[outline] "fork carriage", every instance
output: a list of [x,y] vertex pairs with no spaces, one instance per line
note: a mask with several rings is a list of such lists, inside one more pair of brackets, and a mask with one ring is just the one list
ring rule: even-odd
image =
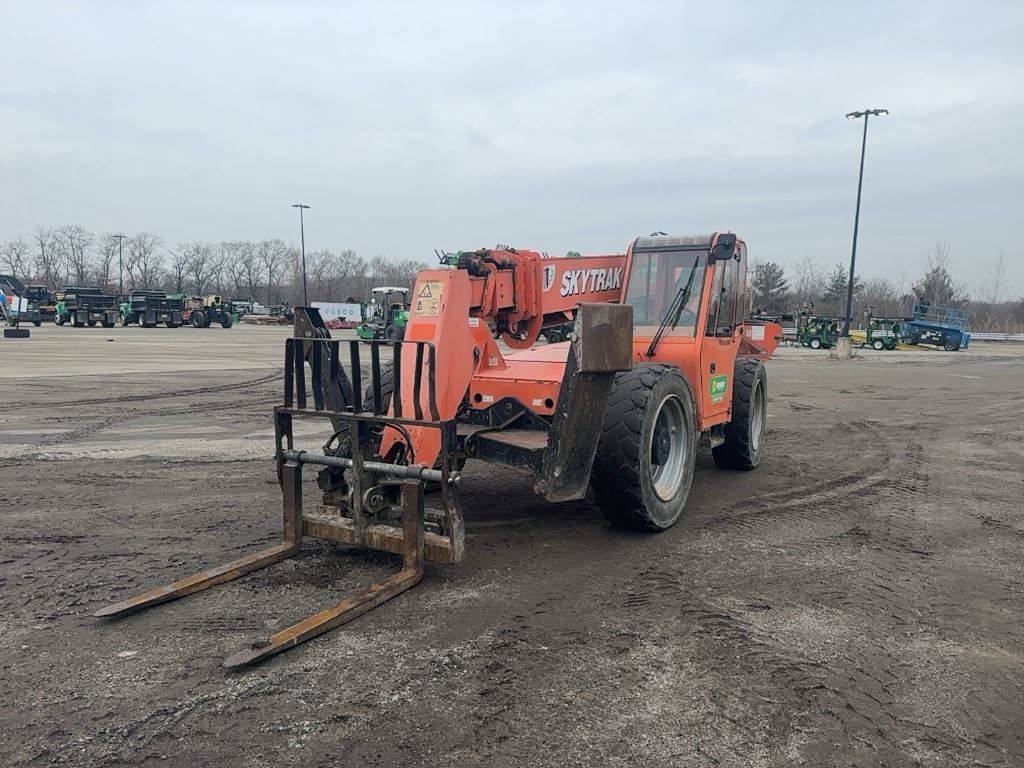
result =
[[[451,564],[464,558],[464,527],[454,492],[460,476],[453,468],[454,421],[440,419],[436,405],[436,369],[434,348],[430,342],[355,341],[345,342],[330,339],[316,310],[297,310],[296,337],[286,340],[283,404],[274,409],[277,472],[283,497],[282,542],[275,546],[106,607],[94,613],[98,617],[118,617],[222,584],[299,554],[304,535],[402,555],[401,571],[231,656],[224,661],[225,668],[237,668],[258,662],[350,621],[416,585],[424,576],[424,562]],[[402,430],[431,429],[439,431],[444,449],[440,468],[366,460],[367,450],[378,433],[386,427]],[[416,346],[415,397],[411,416],[405,414],[400,397],[394,397],[391,416],[383,395],[381,347],[390,351],[396,382],[400,378],[403,346]],[[328,419],[334,431],[321,453],[296,449],[293,427],[296,418]],[[303,510],[303,468],[308,465],[320,467],[331,489],[324,497],[333,501],[310,513]],[[369,402],[364,402],[361,389],[364,378],[360,350],[365,345],[370,345]],[[440,485],[440,507],[425,511],[425,484]],[[331,449],[331,443],[345,436],[356,450]],[[347,349],[351,380],[342,365],[343,344]],[[341,473],[349,469],[350,489]]]

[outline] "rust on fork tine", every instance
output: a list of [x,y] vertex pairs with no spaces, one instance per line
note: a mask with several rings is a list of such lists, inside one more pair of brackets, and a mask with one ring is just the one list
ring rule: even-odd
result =
[[237,652],[224,661],[224,668],[233,669],[261,661],[352,620],[418,584],[423,576],[424,542],[422,482],[407,479],[402,485],[403,529],[403,567],[401,571],[385,581],[373,585],[365,590],[347,598],[337,605],[319,612],[273,635],[265,641],[257,643],[251,648]]
[[169,585],[153,588],[133,598],[109,605],[94,613],[94,617],[115,617],[138,611],[151,606],[171,601],[238,578],[291,557],[299,552],[302,533],[301,505],[296,505],[296,498],[301,503],[301,465],[295,462],[289,462],[282,466],[281,482],[284,499],[283,543],[223,565],[174,582]]

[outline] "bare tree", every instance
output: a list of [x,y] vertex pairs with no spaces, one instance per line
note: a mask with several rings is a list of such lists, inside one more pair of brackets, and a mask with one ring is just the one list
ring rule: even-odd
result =
[[0,254],[2,266],[6,272],[18,279],[28,280],[30,245],[25,239],[19,236],[3,244]]
[[187,278],[189,287],[195,294],[200,295],[207,293],[210,286],[219,271],[219,259],[212,244],[199,241],[186,242],[178,245],[178,252],[183,262],[183,273]]
[[127,239],[127,249],[126,270],[130,277],[133,288],[145,289],[156,288],[161,281],[164,263],[164,258],[160,250],[164,241],[157,235],[150,233],[139,233]]
[[256,246],[256,251],[259,261],[263,268],[267,283],[267,303],[272,305],[275,288],[279,299],[281,279],[287,272],[293,261],[292,256],[293,249],[289,248],[281,239],[259,241]]
[[1004,253],[1000,251],[998,255],[992,259],[986,267],[985,274],[978,289],[978,295],[982,301],[975,304],[974,316],[977,323],[989,330],[995,330],[1005,325],[1004,316],[1008,314],[1009,307],[1006,301],[1007,295],[1007,272],[1008,264]]
[[33,233],[33,243],[36,249],[34,270],[36,278],[42,280],[50,289],[57,289],[64,281],[66,276],[61,259],[61,253],[54,236],[53,229],[40,224]]
[[179,243],[176,251],[169,251],[171,258],[168,271],[168,276],[173,286],[172,293],[183,293],[189,264],[189,258],[186,249],[188,245]]
[[96,259],[94,265],[94,273],[96,277],[96,281],[106,292],[112,289],[112,273],[119,256],[119,242],[113,233],[104,233],[98,239],[95,247]]
[[61,254],[64,263],[68,271],[68,277],[79,285],[87,284],[92,276],[93,270],[90,262],[91,254],[91,249],[95,241],[94,235],[78,225],[64,225],[53,231],[54,241]]
[[824,270],[814,257],[807,255],[792,267],[792,273],[797,277],[792,286],[793,299],[797,307],[803,306],[820,301],[827,288],[827,279]]

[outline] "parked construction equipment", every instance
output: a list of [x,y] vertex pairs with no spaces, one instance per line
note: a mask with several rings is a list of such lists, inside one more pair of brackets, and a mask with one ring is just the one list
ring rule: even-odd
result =
[[[424,563],[457,563],[464,555],[464,529],[458,494],[461,466],[472,458],[533,473],[536,491],[551,502],[583,498],[591,484],[602,512],[613,526],[658,531],[671,527],[682,515],[691,487],[700,437],[706,438],[719,467],[750,470],[757,466],[763,454],[768,386],[763,362],[782,338],[778,324],[744,322],[747,258],[745,244],[731,233],[690,237],[636,238],[624,254],[549,260],[537,252],[504,247],[460,254],[455,268],[426,270],[418,274],[405,341],[332,340],[316,309],[297,310],[294,336],[285,345],[283,401],[274,410],[278,477],[284,498],[283,542],[277,546],[101,609],[96,616],[118,616],[212,587],[297,554],[304,535],[403,555],[401,572],[226,659],[231,669],[262,660],[352,619],[413,586],[422,578]],[[328,420],[330,436],[318,452],[299,449],[292,422],[308,418]],[[303,511],[302,472],[305,465],[318,466],[322,503],[317,511]],[[565,311],[575,314],[571,343],[533,347],[544,327],[564,323]],[[490,333],[492,321],[513,353],[503,353]],[[368,370],[360,353],[369,346]]]
[[55,316],[55,310],[56,302],[53,294],[45,285],[27,285],[24,296],[28,300],[30,304],[37,308],[39,313],[39,326],[43,322],[53,320]]
[[197,328],[205,328],[215,323],[219,323],[225,329],[232,327],[233,319],[230,304],[223,301],[220,295],[209,294],[203,297],[195,297],[184,300],[182,320],[186,323],[190,323]]
[[163,323],[169,328],[179,328],[182,323],[182,315],[183,303],[181,296],[168,296],[164,291],[136,289],[132,291],[130,297],[120,305],[121,326],[127,326],[135,324],[140,327],[151,328]]
[[857,331],[851,331],[851,337],[856,345],[860,348],[869,347],[878,351],[885,350],[895,350],[899,342],[903,318],[895,317],[882,317],[873,315],[872,308],[868,307],[865,311],[864,320],[864,328]]
[[407,301],[408,288],[386,286],[373,288],[371,301],[366,305],[364,322],[356,326],[356,334],[363,339],[376,339],[399,340],[403,338],[409,318],[409,305]]
[[73,327],[94,326],[99,322],[105,328],[112,328],[116,324],[118,313],[118,297],[105,294],[101,288],[93,286],[70,286],[58,291],[55,296],[56,300],[54,320],[57,325],[71,324]]
[[39,316],[38,308],[33,308],[25,296],[27,290],[25,285],[13,275],[0,275],[0,327],[3,327],[3,337],[7,339],[30,338],[30,329],[20,327],[21,322],[31,322],[38,327],[41,323]]
[[910,345],[924,344],[942,347],[947,351],[956,351],[969,346],[970,334],[966,331],[968,315],[966,309],[935,306],[926,301],[922,301],[914,305],[910,318],[905,320],[902,328],[903,340]]
[[831,349],[836,343],[839,336],[839,321],[833,318],[810,315],[806,310],[802,309],[799,313],[796,335],[797,342],[803,346],[815,349]]

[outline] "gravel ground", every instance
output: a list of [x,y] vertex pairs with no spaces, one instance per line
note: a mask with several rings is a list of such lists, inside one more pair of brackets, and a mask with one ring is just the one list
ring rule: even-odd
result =
[[[685,519],[661,536],[610,531],[591,502],[549,505],[532,496],[530,478],[469,464],[462,494],[467,520],[467,558],[455,567],[431,567],[422,585],[353,623],[245,672],[225,674],[220,661],[253,640],[335,602],[352,589],[391,574],[398,560],[308,539],[301,556],[213,590],[112,623],[90,617],[102,605],[272,543],[280,530],[280,497],[273,470],[271,410],[279,395],[283,329],[237,327],[230,330],[46,329],[0,347],[0,498],[0,765],[436,766],[1024,766],[1024,516],[1024,354],[1010,347],[981,346],[959,353],[870,353],[843,363],[806,350],[783,350],[768,366],[770,398],[766,459],[755,473],[722,472],[701,455]],[[313,447],[325,436],[306,432]]]

